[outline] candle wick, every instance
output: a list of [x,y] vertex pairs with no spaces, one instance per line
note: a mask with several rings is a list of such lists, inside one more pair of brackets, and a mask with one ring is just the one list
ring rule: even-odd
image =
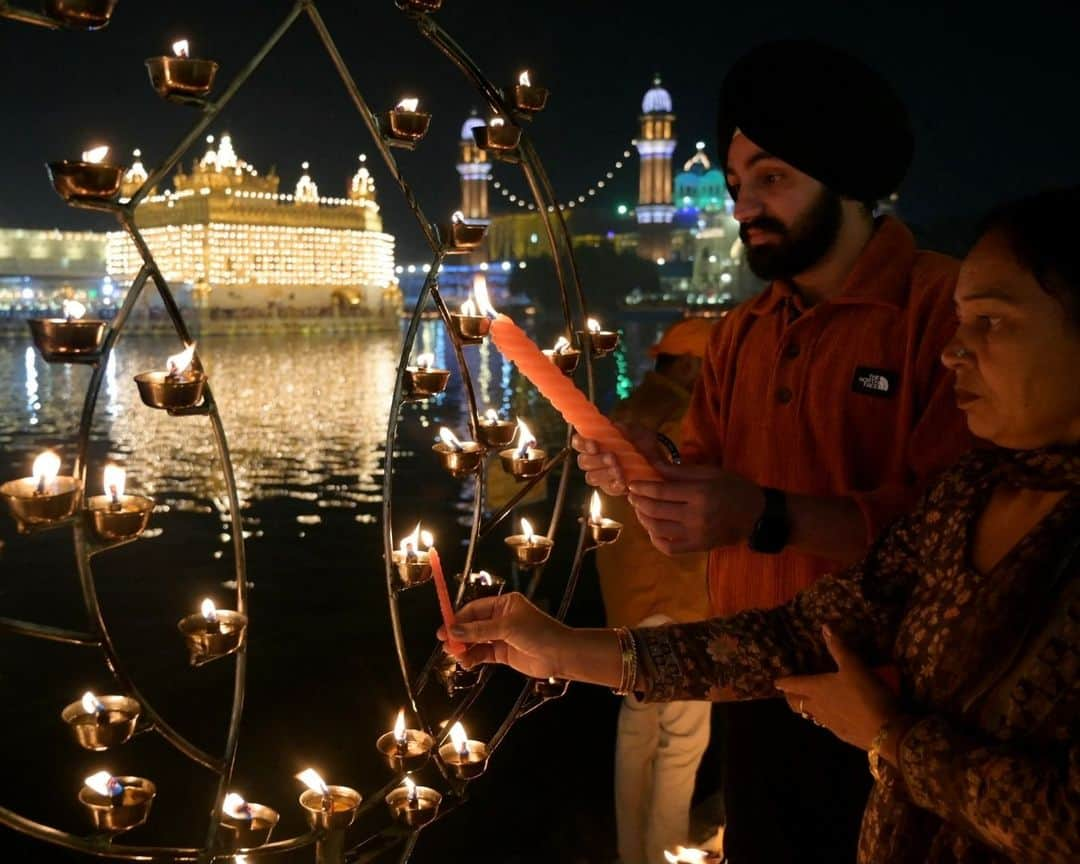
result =
[[46,475],[42,474],[38,479],[37,486],[35,492],[36,495],[41,495],[45,494],[46,490]]

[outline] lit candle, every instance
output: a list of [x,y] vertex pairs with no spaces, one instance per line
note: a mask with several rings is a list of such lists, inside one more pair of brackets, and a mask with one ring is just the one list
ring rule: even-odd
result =
[[308,788],[300,797],[300,804],[307,812],[309,823],[314,827],[336,830],[347,828],[354,820],[362,798],[356,790],[343,786],[328,786],[316,771],[309,768],[297,775],[297,779],[304,783]]
[[449,633],[455,622],[455,615],[437,549],[432,545],[428,552],[429,560],[434,580],[441,614],[448,638],[446,644],[447,652],[455,656],[459,656],[465,652],[466,646]]
[[380,736],[376,743],[377,748],[387,760],[392,770],[399,772],[419,771],[426,763],[434,744],[432,737],[422,730],[408,729],[406,725],[404,707],[397,715],[393,730]]
[[93,791],[104,798],[108,798],[118,802],[123,795],[125,787],[120,779],[111,775],[108,771],[100,771],[85,779],[85,785]]
[[169,378],[177,380],[183,380],[187,378],[191,370],[194,358],[196,344],[191,342],[183,351],[171,356],[167,359],[167,374]]
[[620,522],[604,517],[602,513],[600,496],[598,491],[594,491],[591,499],[588,526],[594,542],[601,545],[613,542],[618,539],[623,526]]
[[172,49],[176,58],[189,58],[190,54],[189,49],[189,43],[187,39],[175,41],[172,45]]
[[94,717],[99,724],[104,724],[108,722],[108,715],[106,707],[92,692],[88,691],[82,696],[81,705],[86,714]]
[[110,501],[110,506],[114,509],[122,509],[126,476],[126,472],[123,468],[109,464],[104,469],[104,490]]
[[107,145],[102,145],[82,152],[81,157],[83,162],[94,164],[102,164],[108,155],[110,149]]
[[152,85],[158,94],[164,98],[179,101],[201,100],[210,93],[219,65],[213,61],[190,57],[190,42],[186,39],[181,39],[172,43],[172,56],[161,56],[149,58],[146,63]]
[[530,87],[532,86],[530,78],[530,74],[528,70],[525,70],[520,73],[518,82],[520,86],[526,87]]
[[249,821],[253,819],[252,806],[247,803],[241,795],[231,792],[226,795],[222,806],[223,814],[231,819],[242,821]]
[[525,568],[534,567],[545,563],[549,557],[553,547],[553,541],[546,536],[534,534],[531,524],[527,518],[521,518],[521,533],[507,537],[504,542],[513,550],[518,566]]
[[102,751],[121,744],[128,740],[133,734],[140,710],[139,702],[124,696],[107,695],[100,698],[90,691],[86,691],[80,700],[67,705],[61,713],[61,718],[72,730],[80,746],[92,751]]
[[489,755],[489,749],[485,742],[469,740],[464,728],[460,722],[455,722],[449,732],[450,741],[441,747],[439,753],[442,760],[456,778],[465,780],[472,779],[482,774],[485,769]]
[[437,791],[428,787],[417,786],[407,774],[402,784],[387,795],[385,800],[396,820],[410,827],[417,827],[433,819],[437,814],[442,797]]
[[406,97],[399,101],[394,110],[400,113],[416,113],[419,105],[419,99],[417,98]]
[[54,451],[45,451],[36,458],[33,464],[32,471],[35,495],[44,495],[49,493],[59,473],[61,462],[60,458]]
[[86,306],[77,300],[65,299],[62,302],[62,310],[64,318],[68,321],[78,320],[84,317],[86,310]]
[[333,807],[333,799],[329,788],[318,772],[313,769],[309,768],[296,775],[296,779],[300,780],[311,791],[319,795],[322,800],[324,809],[329,810]]

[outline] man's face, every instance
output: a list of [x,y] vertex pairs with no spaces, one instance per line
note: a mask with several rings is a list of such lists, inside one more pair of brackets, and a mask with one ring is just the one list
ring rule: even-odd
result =
[[843,219],[840,197],[813,178],[765,151],[741,133],[736,133],[729,148],[726,168],[728,185],[735,200],[734,216],[740,223],[740,234],[751,270],[762,280],[793,279],[814,266],[833,248]]

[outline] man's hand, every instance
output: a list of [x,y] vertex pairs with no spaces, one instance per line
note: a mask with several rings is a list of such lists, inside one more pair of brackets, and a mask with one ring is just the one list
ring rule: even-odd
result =
[[[572,446],[578,453],[577,461],[589,485],[600,489],[609,496],[626,495],[627,487],[625,479],[614,453],[602,449],[599,443],[575,433],[572,438]],[[629,426],[618,423],[616,425],[630,443],[647,459],[651,462],[663,461],[664,451],[657,440],[656,433],[640,426]]]

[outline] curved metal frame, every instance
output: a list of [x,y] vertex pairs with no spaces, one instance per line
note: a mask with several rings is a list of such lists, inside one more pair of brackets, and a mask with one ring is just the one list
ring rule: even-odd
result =
[[[394,452],[404,388],[404,374],[427,302],[433,302],[451,338],[468,405],[468,425],[473,438],[477,436],[478,414],[473,384],[463,350],[438,287],[438,271],[448,251],[437,227],[426,218],[313,0],[294,0],[290,10],[257,52],[217,99],[200,102],[201,117],[127,202],[78,203],[74,205],[113,212],[134,243],[144,262],[111,326],[93,371],[80,419],[76,473],[85,491],[89,439],[97,398],[112,351],[147,281],[153,281],[180,340],[189,345],[191,338],[176,301],[135,222],[135,208],[203,134],[299,17],[306,13],[386,165],[417,221],[434,257],[405,334],[394,387],[385,450],[382,517],[386,581],[396,651],[409,703],[426,731],[436,734],[416,701],[442,651],[438,647],[415,680],[407,658],[391,558],[392,495]],[[98,836],[83,838],[42,824],[0,807],[0,823],[52,844],[100,857],[144,861],[206,861],[238,854],[254,857],[285,853],[314,844],[317,860],[367,861],[401,843],[400,862],[408,861],[421,829],[404,830],[393,824],[345,850],[319,851],[326,834],[319,830],[252,849],[223,852],[215,847],[224,796],[235,766],[246,673],[246,646],[237,651],[232,710],[222,759],[207,754],[171,727],[144,698],[120,662],[99,605],[91,563],[92,556],[121,544],[98,544],[89,538],[80,514],[60,524],[72,524],[78,571],[89,627],[85,633],[0,617],[0,631],[99,649],[121,689],[139,700],[147,721],[138,731],[154,730],[185,756],[220,775],[204,848],[125,846]],[[565,218],[534,146],[523,131],[515,156],[534,198],[552,254],[569,339],[586,330],[587,307]],[[501,508],[483,520],[487,464],[476,475],[472,521],[463,572],[471,572],[478,542],[489,534],[537,484],[562,465],[547,536],[553,539],[563,514],[570,473],[566,466],[572,429],[568,428],[565,446]],[[397,4],[416,24],[420,33],[460,70],[496,113],[520,128],[524,120],[458,44],[425,12],[416,11],[397,0]],[[238,612],[246,612],[246,562],[238,494],[224,430],[209,385],[199,407],[176,413],[208,416],[227,486],[235,554]],[[493,753],[515,723],[547,700],[533,694],[528,681],[488,745]],[[557,617],[565,618],[576,588],[589,535],[583,522]],[[57,22],[0,1],[0,17],[55,28]],[[437,757],[435,761],[454,795],[441,810],[439,819],[463,802],[468,782],[450,779]],[[492,673],[486,668],[475,688],[457,705],[445,728],[465,713],[483,691]],[[583,349],[588,397],[596,398],[590,344]],[[362,804],[361,812],[376,807],[401,778],[396,778]],[[527,591],[535,593],[543,568],[536,569]]]

